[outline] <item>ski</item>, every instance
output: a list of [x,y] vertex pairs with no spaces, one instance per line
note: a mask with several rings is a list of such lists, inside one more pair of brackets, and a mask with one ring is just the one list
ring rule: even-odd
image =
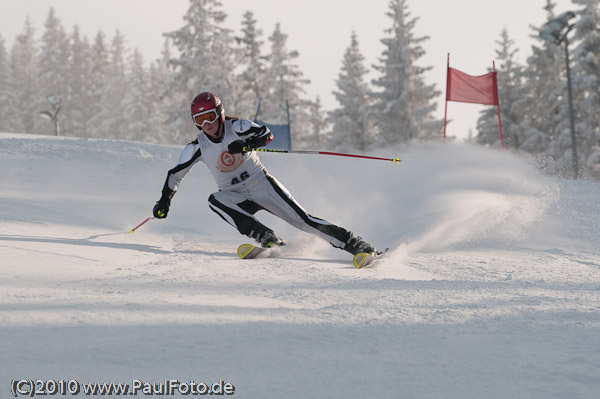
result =
[[379,260],[388,254],[390,248],[386,248],[383,252],[379,254],[373,253],[368,253],[362,252],[355,255],[353,261],[354,266],[359,269],[367,267],[377,260]]
[[[253,259],[266,256],[270,248],[265,248],[246,243],[238,246],[237,255],[242,259]],[[359,269],[368,267],[370,265],[374,262],[379,260],[388,254],[390,248],[386,248],[381,254],[369,253],[359,253],[353,257],[353,262],[354,266]]]
[[259,257],[259,255],[264,254],[268,251],[268,248],[258,247],[254,245],[250,244],[242,244],[238,246],[237,252],[238,256],[242,259],[253,259]]

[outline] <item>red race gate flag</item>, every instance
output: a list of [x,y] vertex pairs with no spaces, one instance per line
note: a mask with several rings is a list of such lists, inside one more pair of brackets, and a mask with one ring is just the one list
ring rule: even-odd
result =
[[444,123],[444,141],[446,137],[446,128],[447,102],[450,101],[472,103],[487,105],[496,105],[497,107],[502,148],[504,147],[499,101],[498,97],[497,76],[495,69],[495,65],[493,62],[494,71],[488,73],[480,76],[472,76],[462,72],[449,66],[449,53],[448,56],[447,77],[446,100],[446,107]]
[[447,88],[447,95],[446,100],[451,101],[472,103],[488,105],[498,105],[498,98],[496,84],[496,71],[480,76],[471,76],[464,73],[453,68],[448,67]]

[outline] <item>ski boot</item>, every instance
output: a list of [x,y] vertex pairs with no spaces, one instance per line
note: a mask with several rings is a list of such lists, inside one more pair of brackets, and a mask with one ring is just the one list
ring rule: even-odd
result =
[[355,236],[350,232],[350,236],[346,243],[343,249],[353,255],[360,253],[373,253],[378,255],[382,252],[377,251],[372,245],[364,241],[363,241],[361,237]]
[[271,230],[267,230],[262,236],[260,240],[261,247],[266,248],[271,248],[277,246],[281,246],[285,245],[285,241],[279,237]]

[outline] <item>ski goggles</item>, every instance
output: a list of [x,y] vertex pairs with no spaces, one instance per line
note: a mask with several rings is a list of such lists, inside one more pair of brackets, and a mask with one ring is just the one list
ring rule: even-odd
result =
[[218,118],[219,117],[216,110],[215,109],[211,109],[211,110],[204,111],[193,115],[192,117],[194,121],[197,126],[201,127],[206,123],[214,123]]

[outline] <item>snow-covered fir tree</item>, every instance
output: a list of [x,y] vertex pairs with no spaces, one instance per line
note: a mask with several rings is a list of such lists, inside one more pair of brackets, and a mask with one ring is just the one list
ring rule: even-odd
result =
[[287,34],[282,33],[279,22],[277,23],[274,31],[270,37],[271,47],[268,58],[270,62],[267,67],[266,82],[269,91],[263,98],[261,105],[259,119],[265,122],[277,124],[287,124],[286,99],[289,103],[290,120],[293,132],[291,139],[302,148],[303,137],[297,136],[310,134],[303,129],[303,123],[308,116],[307,111],[310,101],[304,100],[303,96],[305,92],[304,88],[310,81],[304,77],[295,61],[299,56],[298,50],[287,50]]
[[236,39],[241,47],[242,57],[240,66],[242,69],[237,78],[240,95],[239,95],[237,107],[237,115],[247,118],[252,119],[255,115],[258,99],[267,93],[265,81],[266,61],[266,57],[262,55],[262,49],[263,41],[261,40],[262,30],[257,28],[257,22],[252,11],[248,11],[244,13],[242,21],[242,36]]
[[23,131],[27,133],[47,134],[49,130],[39,131],[35,131],[36,119],[40,119],[40,111],[44,109],[48,106],[45,99],[39,91],[38,76],[38,45],[35,35],[35,30],[28,16],[22,33],[16,36],[15,40],[11,49],[10,58],[10,68],[16,96],[15,106],[19,111],[20,123],[23,127]]
[[364,150],[369,144],[373,143],[374,135],[374,129],[370,114],[371,110],[371,91],[366,79],[368,71],[364,65],[364,57],[360,51],[356,33],[352,32],[350,45],[345,52],[341,70],[336,81],[337,89],[333,93],[340,106],[329,113],[329,119],[332,124],[332,131],[330,135],[330,145],[335,149],[343,150],[352,149]]
[[108,87],[110,83],[111,75],[109,48],[106,43],[105,34],[100,30],[96,35],[91,50],[91,58],[93,63],[91,73],[89,77],[90,89],[90,94],[93,100],[89,105],[91,116],[89,121],[87,130],[89,137],[106,137],[106,122],[102,119],[110,116],[109,110],[111,105],[106,103],[107,93]]
[[219,94],[226,107],[226,112],[230,115],[237,115],[237,103],[238,99],[242,94],[237,83],[235,72],[240,63],[240,50],[236,48],[233,30],[229,29],[222,29],[219,33],[212,44],[212,53],[218,61],[210,63],[209,75],[214,77],[210,84],[213,88],[214,92]]
[[572,75],[574,102],[576,109],[576,118],[577,150],[580,160],[579,164],[585,174],[596,179],[600,179],[600,0],[573,0],[574,4],[580,5],[581,9],[577,11],[578,19],[575,24],[573,39],[577,44],[572,51],[572,60],[573,64]]
[[[525,141],[521,125],[524,119],[523,108],[525,101],[525,87],[523,83],[523,67],[518,64],[515,59],[516,50],[514,41],[509,36],[508,31],[505,27],[501,33],[501,39],[496,42],[499,46],[496,55],[498,63],[497,78],[501,118],[503,130],[504,144],[507,149],[519,149],[521,144]],[[499,126],[497,107],[486,107],[481,113],[477,125],[478,131],[477,142],[486,145],[498,145],[500,141]]]
[[[578,170],[577,175],[581,176],[582,172],[596,178],[595,172],[589,172],[598,168],[594,166],[600,155],[600,150],[596,150],[598,139],[598,89],[599,61],[598,26],[599,2],[595,0],[572,0],[583,7],[576,12],[578,19],[570,22],[575,25],[568,36],[572,83],[577,161]],[[550,173],[566,177],[575,177],[570,116],[568,103],[567,76],[563,73],[559,92],[563,99],[564,106],[558,110],[554,139],[550,144],[546,152],[548,161],[546,168]],[[560,45],[564,62],[565,42]]]
[[81,35],[80,28],[76,25],[70,35],[71,56],[67,66],[68,74],[68,83],[69,92],[65,100],[64,110],[65,114],[61,118],[63,125],[62,134],[69,136],[74,136],[87,137],[89,133],[88,130],[88,123],[92,119],[94,110],[91,84],[90,79],[92,72],[94,61],[92,58],[90,45],[87,38]]
[[169,143],[171,138],[166,126],[168,111],[169,107],[168,102],[169,97],[166,95],[168,88],[170,73],[171,73],[169,64],[171,57],[169,40],[165,39],[161,53],[161,57],[151,64],[149,70],[149,88],[151,91],[145,101],[150,103],[150,106],[153,112],[147,116],[153,129],[145,137],[143,141],[153,143]]
[[106,100],[111,104],[108,108],[107,123],[106,122],[108,137],[117,138],[123,137],[123,127],[130,118],[131,114],[121,105],[128,89],[128,85],[126,60],[128,56],[128,50],[125,42],[125,38],[119,30],[117,30],[111,44],[110,51],[110,74],[111,78],[106,89],[107,96]]
[[173,71],[168,93],[170,97],[169,103],[173,108],[169,110],[168,125],[173,134],[172,143],[180,143],[189,140],[191,130],[189,110],[190,102],[196,94],[205,91],[211,91],[218,95],[225,105],[227,114],[235,113],[235,85],[233,72],[236,65],[235,60],[234,42],[231,30],[224,28],[223,23],[227,15],[221,10],[222,4],[216,0],[190,0],[190,5],[184,16],[184,25],[178,30],[165,34],[171,41],[178,52],[171,60]]
[[302,125],[291,125],[291,135],[294,141],[294,147],[314,150],[323,149],[326,145],[330,147],[329,143],[326,143],[327,137],[327,131],[329,124],[327,117],[327,113],[323,110],[322,104],[319,96],[317,96],[314,101],[308,102],[307,107],[307,112],[311,116],[306,119]]
[[312,127],[312,137],[309,137],[304,147],[307,148],[321,148],[324,143],[329,124],[325,111],[323,110],[321,101],[319,96],[317,96],[314,102],[312,102],[309,109],[311,115],[310,124]]
[[3,37],[0,34],[0,132],[23,132],[23,127],[21,119],[19,117],[19,111],[15,105],[16,97],[15,90],[11,76],[11,71],[9,66],[9,62],[7,50],[6,50]]
[[92,126],[93,137],[114,138],[120,138],[123,134],[122,130],[128,118],[128,111],[122,108],[121,105],[127,88],[125,72],[125,60],[126,54],[125,39],[121,32],[117,30],[107,50],[106,56],[103,55],[102,64],[96,64],[103,67],[98,74],[103,74],[99,95],[103,102],[101,110],[93,115],[90,122]]
[[[45,24],[45,28],[41,39],[39,60],[39,64],[44,67],[39,68],[38,82],[39,81],[38,91],[42,97],[53,95],[59,97],[63,101],[59,115],[61,122],[61,134],[71,129],[70,124],[69,96],[70,96],[68,69],[70,57],[70,47],[67,35],[53,8],[50,8]],[[47,121],[39,118],[36,121],[39,126],[36,130],[41,131],[45,130],[49,133],[53,133],[53,125]],[[46,108],[50,105],[46,103]]]
[[146,137],[153,135],[153,127],[149,116],[154,113],[154,105],[152,101],[150,82],[147,70],[144,67],[144,59],[140,52],[136,49],[128,62],[128,66],[126,74],[126,91],[119,107],[127,111],[127,117],[124,124],[121,128],[122,133],[118,138],[134,141],[145,141]]
[[[532,153],[539,161],[546,161],[545,153],[554,137],[560,111],[566,107],[564,92],[564,84],[559,77],[563,76],[565,65],[563,52],[560,47],[547,41],[540,37],[540,28],[531,26],[534,43],[531,49],[532,53],[527,59],[527,65],[523,71],[524,83],[526,87],[522,112],[525,118],[522,126],[524,139],[519,149]],[[547,21],[555,17],[554,9],[556,5],[552,0],[546,0],[546,5],[542,8],[546,11]]]
[[382,75],[372,83],[382,90],[374,93],[375,102],[373,114],[376,118],[378,130],[386,143],[402,142],[411,139],[432,137],[442,131],[442,122],[434,119],[433,113],[438,105],[433,101],[440,93],[434,86],[425,84],[424,73],[432,67],[421,67],[417,65],[418,60],[424,55],[425,50],[419,45],[429,37],[415,38],[413,32],[417,19],[412,19],[408,11],[407,0],[392,0],[389,4],[389,10],[387,14],[392,20],[392,27],[384,31],[389,36],[381,40],[384,45],[384,50],[379,65],[373,66]]

